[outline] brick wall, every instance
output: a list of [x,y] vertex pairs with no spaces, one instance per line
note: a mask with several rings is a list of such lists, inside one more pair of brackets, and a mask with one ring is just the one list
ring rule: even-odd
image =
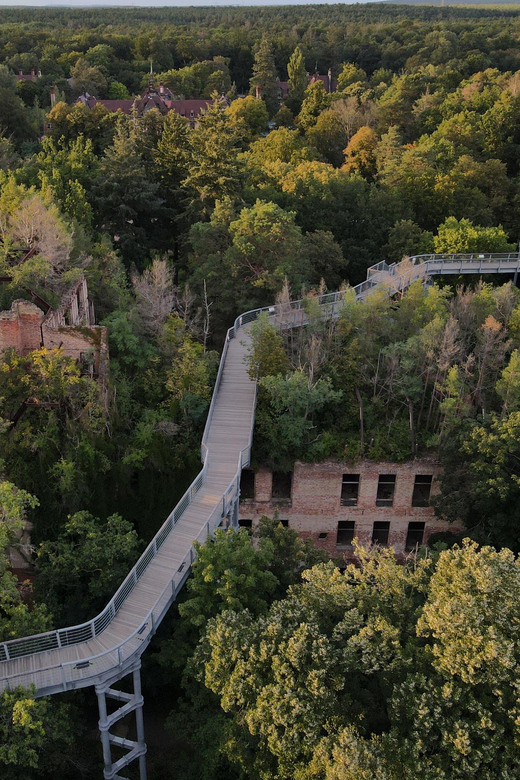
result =
[[[44,347],[48,349],[62,348],[64,354],[81,363],[86,367],[90,365],[94,376],[98,378],[103,396],[106,403],[108,364],[108,348],[106,327],[92,325],[92,311],[88,299],[88,293],[85,280],[81,279],[65,296],[58,310],[49,312],[45,315],[39,307],[30,301],[20,299],[13,302],[9,310],[0,312],[0,352],[13,347],[19,355],[24,356],[30,352]],[[64,324],[68,318],[74,324]]]
[[[424,542],[434,532],[447,530],[456,533],[463,529],[437,519],[432,508],[411,506],[416,475],[433,476],[431,495],[439,489],[434,478],[440,471],[440,464],[433,459],[424,459],[403,463],[376,463],[364,461],[349,465],[335,461],[312,464],[296,462],[293,474],[291,496],[289,500],[273,501],[271,493],[272,475],[268,469],[259,469],[255,475],[255,499],[240,501],[240,519],[251,519],[254,525],[263,514],[271,516],[277,509],[281,520],[287,520],[290,526],[304,538],[312,537],[317,545],[325,549],[332,555],[350,554],[351,546],[337,544],[338,522],[346,521],[355,522],[354,534],[362,544],[371,544],[374,522],[390,522],[388,542],[399,554],[404,553],[410,522],[424,522]],[[395,475],[395,487],[392,506],[376,506],[379,475]],[[341,499],[343,474],[359,474],[359,488],[356,505],[343,506]]]
[[9,310],[0,312],[0,352],[13,347],[19,355],[25,355],[29,352],[41,348],[41,325],[44,315],[40,308],[31,302],[19,299],[13,302]]

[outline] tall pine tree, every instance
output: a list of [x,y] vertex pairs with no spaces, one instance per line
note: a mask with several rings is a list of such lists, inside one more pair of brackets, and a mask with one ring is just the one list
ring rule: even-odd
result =
[[190,133],[191,160],[188,174],[182,184],[187,192],[189,209],[197,218],[206,219],[210,216],[217,200],[229,198],[233,201],[240,197],[242,186],[242,164],[238,159],[238,154],[241,150],[241,134],[221,107],[216,99],[213,104],[200,116],[197,128]]
[[271,117],[275,114],[279,107],[277,76],[277,71],[271,46],[267,38],[263,37],[255,55],[255,60],[253,66],[253,75],[250,81],[251,88],[251,92],[264,101]]
[[289,60],[287,67],[288,72],[289,94],[287,104],[294,114],[298,114],[302,104],[304,97],[305,90],[307,86],[307,75],[303,53],[299,45],[298,45],[293,52]]
[[131,120],[120,118],[113,144],[107,150],[101,162],[99,176],[95,192],[99,226],[111,234],[124,259],[128,263],[135,262],[140,268],[151,250],[160,250],[166,248],[160,238],[160,223],[166,217],[162,199],[158,195],[158,184],[152,179],[138,147],[138,136],[132,131]]

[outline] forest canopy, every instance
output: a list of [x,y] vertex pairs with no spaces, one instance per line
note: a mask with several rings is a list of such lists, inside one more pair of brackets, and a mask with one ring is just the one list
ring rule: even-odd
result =
[[[170,722],[175,742],[165,761],[150,751],[158,776],[185,780],[382,779],[516,776],[511,753],[517,734],[513,672],[519,651],[509,628],[516,620],[520,435],[520,305],[516,286],[503,278],[445,278],[426,288],[417,283],[397,297],[383,287],[361,305],[351,292],[374,263],[434,252],[516,252],[520,231],[520,13],[518,9],[371,4],[240,8],[0,9],[0,308],[9,322],[15,301],[55,310],[83,276],[108,342],[109,368],[104,389],[94,371],[61,347],[3,350],[0,363],[0,642],[90,617],[102,606],[198,472],[201,438],[226,330],[241,311],[278,302],[282,315],[294,298],[303,298],[307,327],[281,330],[261,318],[254,325],[249,371],[259,382],[254,462],[285,470],[296,460],[408,459],[434,451],[445,465],[435,509],[444,519],[463,521],[472,540],[446,551],[425,551],[404,567],[385,552],[359,553],[359,567],[342,571],[275,518],[262,518],[253,545],[247,531],[223,532],[201,550],[193,576],[155,649],[145,692]],[[11,780],[99,776],[98,753],[89,744],[90,705],[34,699],[34,691],[12,690],[0,698],[0,774]],[[338,320],[319,317],[318,294],[341,289],[346,303]],[[8,566],[11,552],[25,557],[33,583],[21,584]],[[190,100],[201,101],[201,113],[181,115]],[[143,110],[143,92],[161,109]],[[159,101],[166,92],[179,112]],[[20,537],[31,522],[31,545]],[[471,610],[457,611],[462,594]]]

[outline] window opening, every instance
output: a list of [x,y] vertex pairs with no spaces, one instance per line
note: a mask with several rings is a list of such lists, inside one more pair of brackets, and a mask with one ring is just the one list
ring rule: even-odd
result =
[[393,506],[396,478],[396,474],[381,474],[379,477],[376,501],[376,506]]
[[244,469],[241,474],[240,487],[240,499],[254,499],[255,495],[255,472],[251,469]]
[[412,498],[412,507],[425,507],[429,506],[430,497],[432,482],[432,475],[416,475],[415,480]]
[[320,532],[318,538],[321,539],[326,539],[328,537],[328,533],[326,532]]
[[376,544],[383,546],[387,546],[390,526],[390,522],[386,521],[376,521],[373,526],[372,541],[375,545]]
[[353,506],[357,505],[359,489],[360,475],[358,474],[343,474],[342,480],[341,499],[341,506]]
[[337,545],[342,545],[346,546],[351,545],[354,537],[355,525],[355,521],[338,521],[337,538]]
[[272,501],[287,501],[291,499],[292,483],[292,472],[278,472],[274,471],[272,475],[273,480],[272,483]]
[[252,529],[252,519],[246,518],[243,518],[239,519],[239,527],[247,528],[248,529]]
[[422,545],[424,536],[425,522],[409,522],[405,549],[407,552],[411,551],[417,547]]

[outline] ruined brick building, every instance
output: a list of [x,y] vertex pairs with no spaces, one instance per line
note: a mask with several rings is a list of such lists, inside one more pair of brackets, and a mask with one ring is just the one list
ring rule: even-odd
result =
[[[81,367],[83,372],[98,380],[102,396],[106,404],[107,396],[108,354],[106,327],[94,325],[94,314],[93,305],[89,300],[86,280],[82,277],[62,298],[57,309],[53,309],[38,296],[32,295],[39,304],[23,299],[14,300],[9,310],[0,312],[0,355],[4,350],[12,348],[21,356],[42,348],[52,349],[61,348],[64,354],[74,359]],[[28,522],[20,539],[19,548],[11,547],[9,551],[10,563],[13,570],[21,571],[27,568],[31,549],[30,536],[31,526]],[[25,401],[16,415],[21,416],[25,405]]]
[[433,459],[422,459],[403,463],[375,463],[364,460],[351,465],[332,460],[314,464],[296,462],[292,473],[279,473],[263,468],[255,472],[248,470],[243,472],[241,487],[240,525],[252,528],[263,514],[271,516],[277,511],[283,524],[297,531],[302,538],[312,538],[318,546],[326,550],[333,556],[344,555],[348,558],[352,551],[352,542],[355,537],[364,545],[372,543],[393,547],[397,554],[403,554],[426,542],[433,533],[444,531],[458,533],[463,529],[437,519],[429,501],[436,488],[435,478],[441,470],[438,462]]
[[83,277],[65,293],[56,309],[52,309],[47,303],[37,296],[32,296],[37,303],[23,299],[14,300],[9,310],[0,312],[0,352],[13,347],[19,355],[26,355],[32,351],[44,348],[50,349],[61,348],[66,355],[77,361],[84,371],[99,380],[101,388],[105,392],[108,366],[108,352],[106,327],[95,325],[93,305],[89,300],[86,279]]

